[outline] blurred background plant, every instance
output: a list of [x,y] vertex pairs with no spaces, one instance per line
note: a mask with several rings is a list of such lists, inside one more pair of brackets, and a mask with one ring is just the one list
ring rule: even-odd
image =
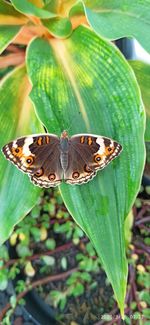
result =
[[[47,307],[53,307],[55,318],[59,324],[71,324],[71,320],[78,324],[120,324],[120,314],[113,296],[112,290],[103,270],[100,260],[96,255],[94,248],[82,231],[74,222],[63,204],[62,198],[58,190],[44,190],[38,203],[31,211],[25,219],[17,225],[9,240],[7,246],[1,246],[0,253],[0,288],[1,292],[0,296],[3,296],[2,292],[6,293],[9,286],[13,280],[13,289],[10,296],[7,293],[7,301],[1,309],[0,318],[3,314],[3,324],[10,322],[14,324],[18,317],[15,313],[17,305],[25,305],[27,300],[29,299],[31,305],[35,302],[25,296],[30,290],[34,290],[41,301],[44,301]],[[148,324],[150,317],[150,300],[149,296],[150,282],[150,253],[149,227],[150,219],[150,207],[147,203],[147,195],[149,198],[149,188],[142,187],[131,213],[126,220],[126,238],[127,252],[129,264],[129,273],[125,312],[125,324],[131,324],[131,319],[140,324]],[[23,324],[23,312],[22,310],[21,319]]]

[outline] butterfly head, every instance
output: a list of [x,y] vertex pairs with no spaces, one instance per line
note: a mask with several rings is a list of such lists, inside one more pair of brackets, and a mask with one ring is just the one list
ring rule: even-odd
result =
[[68,138],[68,134],[66,130],[64,130],[61,134],[61,138],[66,139],[64,138]]

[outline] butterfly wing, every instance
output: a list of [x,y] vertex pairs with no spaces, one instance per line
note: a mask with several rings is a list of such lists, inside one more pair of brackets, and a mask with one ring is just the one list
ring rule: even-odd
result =
[[4,146],[2,150],[6,158],[16,165],[20,169],[24,172],[29,174],[31,181],[36,185],[43,187],[52,187],[60,184],[62,180],[63,173],[60,162],[60,156],[59,147],[60,141],[58,137],[54,135],[50,134],[39,134],[39,135],[23,137],[11,142]]
[[115,158],[121,153],[122,147],[119,143],[111,139],[106,137],[87,134],[80,134],[72,137],[69,141],[68,165],[68,167],[64,175],[64,179],[66,183],[73,184],[81,184],[90,180],[95,176],[97,171],[104,168]]

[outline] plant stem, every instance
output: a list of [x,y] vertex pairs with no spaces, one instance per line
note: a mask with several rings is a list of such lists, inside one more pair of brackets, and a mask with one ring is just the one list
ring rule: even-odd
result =
[[135,242],[134,244],[135,246],[143,249],[146,253],[150,254],[150,248],[142,243],[143,242]]
[[19,65],[23,63],[25,59],[25,55],[24,51],[18,51],[18,53],[13,53],[3,56],[1,56],[0,61],[0,68],[5,68],[9,66],[14,66]]
[[[35,254],[31,256],[28,256],[26,259],[26,261],[32,261],[38,259],[42,256],[47,255],[52,255],[56,253],[58,253],[65,250],[70,249],[70,248],[75,246],[73,242],[70,242],[60,246],[53,250],[48,250],[42,253]],[[16,259],[11,259],[6,262],[5,265],[3,265],[0,269],[1,270],[14,264],[15,263],[19,263],[20,259],[21,258],[14,258]],[[87,240],[87,238],[83,238],[82,240],[79,241],[86,242]],[[0,261],[2,260],[1,258]]]
[[149,205],[144,205],[140,210],[136,216],[136,220],[142,219],[144,214],[145,214],[145,211],[146,213],[149,208]]
[[[43,285],[49,282],[56,281],[64,279],[74,272],[75,272],[79,269],[78,268],[74,268],[70,270],[60,274],[54,275],[53,276],[51,275],[46,277],[39,280],[37,280],[29,284],[23,292],[19,293],[16,297],[16,306],[20,299],[22,299],[29,291],[38,286]],[[2,310],[0,313],[0,323],[3,319],[3,318],[7,312],[11,307],[11,305],[9,302]]]
[[139,225],[140,224],[144,224],[142,223],[149,222],[150,220],[150,216],[147,216],[147,217],[140,219],[136,221],[135,222],[135,226]]

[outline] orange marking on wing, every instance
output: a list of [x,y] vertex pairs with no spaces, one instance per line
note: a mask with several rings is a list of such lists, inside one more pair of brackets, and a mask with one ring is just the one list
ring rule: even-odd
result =
[[82,145],[85,141],[85,138],[86,137],[82,136],[80,138],[80,142]]
[[42,141],[43,143],[42,139],[43,141],[42,137],[40,137],[37,139],[37,143],[39,146],[42,145]]
[[105,150],[105,155],[107,155],[107,156],[113,153],[114,151],[114,147],[106,147]]
[[47,136],[45,136],[45,140],[46,144],[49,144],[50,140],[51,139]]
[[97,155],[94,155],[94,162],[99,163],[101,161],[102,157],[103,156],[99,154],[95,154]]
[[25,163],[26,161],[27,166],[31,166],[34,162],[34,160],[33,156],[29,155],[31,156],[23,156],[25,159]]
[[24,148],[17,146],[19,147],[12,147],[11,151],[14,156],[21,158],[23,156],[22,149]]
[[93,161],[97,163],[95,164],[101,164],[101,159],[102,161],[104,157],[105,158],[108,156],[104,153],[102,154],[98,154],[94,155],[93,159],[95,160]]
[[87,144],[90,145],[93,143],[92,139],[93,138],[89,137],[87,139]]

